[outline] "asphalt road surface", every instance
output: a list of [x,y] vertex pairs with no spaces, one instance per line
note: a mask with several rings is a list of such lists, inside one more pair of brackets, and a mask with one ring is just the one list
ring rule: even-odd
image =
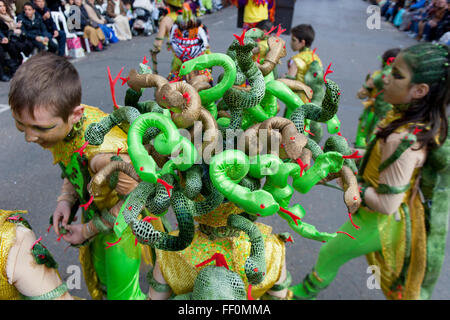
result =
[[[333,72],[329,77],[340,85],[342,93],[338,115],[342,124],[341,132],[352,143],[355,135],[358,117],[362,111],[362,106],[355,96],[367,73],[380,67],[379,57],[385,50],[395,47],[406,47],[416,42],[382,20],[379,29],[368,29],[367,22],[371,15],[366,11],[369,6],[368,2],[351,0],[332,1],[328,0],[298,0],[295,5],[293,24],[311,23],[317,32],[313,46],[326,67],[331,63]],[[78,289],[75,279],[79,265],[77,249],[67,247],[64,241],[57,242],[55,232],[47,233],[48,219],[55,207],[61,184],[59,166],[53,166],[51,154],[41,149],[38,145],[26,143],[22,134],[16,130],[7,103],[8,83],[0,83],[0,176],[0,208],[29,210],[29,219],[37,236],[43,236],[43,242],[52,252],[59,264],[59,271],[63,279],[71,281],[72,294],[82,298],[90,298],[82,278]],[[107,66],[111,67],[112,75],[117,74],[121,67],[125,67],[125,74],[132,68],[137,68],[144,56],[148,57],[155,35],[148,37],[136,37],[130,41],[113,44],[104,52],[94,53],[73,62],[80,74],[83,86],[83,103],[99,107],[106,112],[111,112],[113,108],[107,76]],[[335,232],[348,218],[341,191],[318,185],[306,195],[296,195],[295,200],[302,204],[306,211],[304,221],[316,225],[320,231]],[[385,299],[380,289],[369,288],[367,284],[370,275],[365,257],[360,257],[349,262],[341,268],[334,282],[319,295],[317,299],[355,299],[370,300]],[[314,265],[321,243],[305,239],[292,232],[294,243],[287,243],[287,266],[292,275],[293,283],[299,283]],[[241,30],[236,27],[237,8],[229,7],[202,18],[210,33],[212,52],[225,52],[234,34],[241,34]],[[434,290],[433,299],[448,299],[450,284],[449,272],[450,266],[448,248],[440,279]],[[271,225],[276,233],[289,231],[285,221],[275,216],[259,220]],[[166,75],[169,71],[171,54],[164,51],[159,56],[159,74]],[[290,35],[283,35],[288,47],[288,55],[279,67],[280,74],[285,74],[287,58],[295,54],[289,48]],[[118,85],[116,89],[117,102],[123,101],[126,89]],[[147,292],[144,269],[141,275],[142,289]],[[143,99],[153,99],[153,90],[147,90]]]

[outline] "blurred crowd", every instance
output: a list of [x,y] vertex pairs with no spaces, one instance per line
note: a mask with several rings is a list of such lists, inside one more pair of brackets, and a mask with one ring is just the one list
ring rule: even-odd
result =
[[400,30],[406,32],[409,37],[414,38],[419,41],[425,41],[450,45],[450,35],[449,0],[370,0],[371,3],[380,6],[381,15],[385,20],[390,22]]
[[[148,36],[157,32],[160,20],[171,11],[169,7],[163,0],[30,0],[0,0],[0,81],[9,81],[19,66],[32,55],[41,51],[49,51],[69,59],[81,57],[89,53],[106,50],[110,45],[119,41],[127,41],[136,36]],[[222,4],[222,0],[186,0],[196,16],[213,13],[229,5],[229,0]]]

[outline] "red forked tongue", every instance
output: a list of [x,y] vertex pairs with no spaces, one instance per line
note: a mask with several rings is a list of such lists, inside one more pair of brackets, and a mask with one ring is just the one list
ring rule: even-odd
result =
[[93,200],[93,198],[95,197],[91,196],[88,202],[84,204],[80,204],[79,207],[81,207],[86,211],[91,204],[92,204]]
[[358,152],[360,151],[356,151],[351,155],[343,155],[342,158],[347,159],[358,159],[364,157],[360,155],[358,155]]
[[239,36],[235,34],[232,35],[239,41],[239,42],[242,47],[244,45],[244,41],[246,30],[244,30],[241,35],[242,36]]
[[210,259],[208,259],[197,265],[196,266],[196,267],[200,267],[205,265],[213,261],[215,261],[217,267],[226,267],[228,270],[229,268],[225,258],[223,254],[219,253],[215,253]]
[[271,33],[277,28],[274,26],[273,25],[269,31],[264,33],[266,35],[270,35],[270,33]]
[[115,109],[118,109],[119,107],[117,104],[115,96],[115,85],[119,79],[124,68],[123,66],[114,80],[112,80],[111,72],[109,66],[107,67],[109,80],[111,93],[112,94],[112,98]]
[[141,220],[144,221],[149,222],[153,220],[158,220],[158,218],[149,216],[146,216],[146,217]]
[[299,158],[297,159],[296,160],[296,161],[300,167],[301,171],[300,172],[300,177],[302,177],[304,170],[308,165],[303,163],[301,159]]
[[331,70],[330,69],[332,63],[330,63],[327,68],[324,74],[323,79],[325,83],[327,83],[326,76],[329,74],[333,73],[335,71]]
[[298,227],[298,223],[297,220],[300,220],[301,222],[301,218],[297,216],[289,211],[281,207],[280,207],[279,211],[280,211],[289,215]]
[[170,190],[173,189],[173,186],[169,184],[163,180],[159,178],[157,179],[157,183],[158,183],[162,184],[165,188],[167,192],[169,197],[170,197]]
[[277,34],[276,32],[276,37],[279,37],[285,30],[286,32],[286,29],[282,29],[281,24],[279,24],[278,27]]
[[84,152],[84,149],[88,146],[89,142],[90,141],[86,141],[81,148],[73,152],[75,153],[79,153],[80,155],[80,157],[82,157]]

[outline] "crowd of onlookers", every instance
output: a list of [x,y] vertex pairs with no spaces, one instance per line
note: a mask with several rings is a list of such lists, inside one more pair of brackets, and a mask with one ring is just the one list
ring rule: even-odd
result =
[[[168,8],[163,0],[0,0],[0,81],[9,81],[21,63],[35,53],[45,50],[70,58],[83,56],[87,52],[104,50],[112,43],[129,40],[138,35],[148,36],[156,32],[161,17],[168,13]],[[222,0],[186,0],[197,16],[214,12],[219,10],[223,7]]]
[[406,32],[410,38],[414,38],[419,41],[426,41],[435,42],[450,45],[450,23],[449,8],[450,0],[371,0],[370,3],[379,5],[381,15],[385,20],[390,22],[400,30]]

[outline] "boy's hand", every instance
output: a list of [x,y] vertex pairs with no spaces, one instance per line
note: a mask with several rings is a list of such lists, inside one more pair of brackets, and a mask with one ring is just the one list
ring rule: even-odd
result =
[[55,210],[53,214],[53,227],[55,232],[58,236],[60,235],[59,228],[60,224],[65,228],[67,229],[67,225],[71,212],[71,206],[70,202],[66,201],[62,200],[64,201],[59,201]]
[[83,225],[84,224],[78,224],[74,225],[68,225],[65,227],[68,232],[64,235],[63,234],[63,239],[67,242],[71,244],[75,245],[83,243],[86,239],[83,235],[82,231]]

